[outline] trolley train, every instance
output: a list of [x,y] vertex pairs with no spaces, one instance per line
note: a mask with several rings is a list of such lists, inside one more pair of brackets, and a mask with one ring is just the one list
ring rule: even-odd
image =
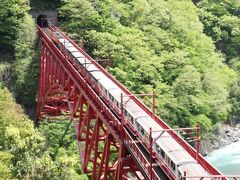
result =
[[152,137],[157,143],[153,143],[153,150],[156,155],[157,162],[159,163],[163,161],[167,166],[176,179],[182,179],[185,171],[188,176],[208,176],[209,174],[202,166],[198,164],[196,160],[187,152],[185,150],[168,132],[159,133],[155,131],[163,130],[161,126],[151,117],[133,100],[128,98],[121,88],[116,84],[108,77],[103,73],[70,42],[57,30],[53,29],[51,25],[47,27],[43,27],[43,29],[48,36],[62,53],[67,53],[67,56],[71,56],[70,61],[71,59],[75,62],[72,62],[80,73],[85,76],[87,81],[106,103],[113,109],[114,113],[120,117],[121,107],[121,93],[123,96],[123,101],[124,107],[123,111],[124,117],[129,127],[138,133],[140,139],[144,142],[149,145],[150,128],[153,130]]

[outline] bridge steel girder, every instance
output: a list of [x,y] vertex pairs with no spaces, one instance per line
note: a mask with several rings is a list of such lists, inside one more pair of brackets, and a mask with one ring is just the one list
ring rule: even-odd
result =
[[113,179],[117,180],[128,179],[129,172],[132,172],[138,180],[144,176],[139,175],[140,170],[138,165],[123,143],[123,137],[120,132],[121,122],[116,119],[111,112],[78,72],[66,58],[54,45],[43,32],[39,29],[41,40],[40,74],[39,81],[37,112],[38,121],[42,121],[45,117],[54,116],[68,116],[69,120],[73,120],[73,123],[79,151],[81,164],[83,172],[92,175],[92,179]]

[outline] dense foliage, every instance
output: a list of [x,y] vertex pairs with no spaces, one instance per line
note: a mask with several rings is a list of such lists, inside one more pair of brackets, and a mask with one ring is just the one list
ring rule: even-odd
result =
[[232,105],[232,110],[230,118],[229,117],[230,122],[235,123],[240,120],[240,90],[239,92],[240,86],[240,61],[239,57],[240,53],[239,49],[240,39],[240,2],[232,0],[230,1],[226,0],[220,1],[206,0],[204,1],[200,1],[196,4],[199,9],[199,16],[204,25],[204,32],[212,38],[218,50],[219,50],[224,54],[225,58],[225,62],[238,73],[238,79],[235,83],[231,90],[230,97],[230,101]]
[[8,51],[12,51],[16,37],[16,35],[22,22],[22,18],[24,17],[26,13],[29,8],[27,0],[16,0],[12,1],[6,0],[1,0],[0,7],[0,52]]
[[[74,138],[69,138],[73,136],[73,132],[69,131],[67,135],[63,137],[66,121],[59,124],[54,122],[54,127],[51,123],[41,124],[37,131],[34,127],[33,121],[28,118],[24,113],[21,107],[15,103],[14,99],[7,89],[0,84],[0,179],[87,179],[87,177],[82,175],[79,162],[79,156],[77,152],[77,146]],[[38,77],[38,53],[39,49],[36,37],[36,30],[34,21],[27,11],[29,8],[27,1],[23,0],[7,1],[4,0],[0,2],[0,31],[1,35],[0,40],[0,72],[2,74],[5,66],[11,66],[12,77],[11,82],[11,88],[18,102],[25,106],[32,106],[29,108],[34,108],[37,91]],[[68,144],[61,144],[60,138],[67,138]],[[54,145],[59,144],[58,147]]]
[[199,21],[198,10],[193,3],[187,0],[181,1],[129,0],[131,1],[109,0],[66,0],[64,4],[59,10],[64,25],[69,27],[69,31],[79,34],[80,37],[84,39],[86,48],[90,54],[96,58],[111,59],[113,66],[109,68],[113,75],[130,89],[134,92],[151,92],[154,88],[158,95],[157,102],[157,113],[166,121],[171,124],[183,127],[191,125],[201,124],[205,129],[210,130],[212,125],[218,122],[226,120],[231,109],[231,105],[228,99],[231,87],[236,79],[236,73],[223,63],[224,59],[223,54],[217,53],[212,39],[207,36],[203,33],[203,24]]
[[[2,0],[0,4],[0,56],[7,56],[3,59],[7,59],[8,63],[11,62],[13,65],[12,72],[12,88],[16,96],[18,102],[25,105],[32,106],[35,102],[36,94],[37,90],[38,72],[38,54],[36,50],[38,47],[35,48],[36,33],[34,19],[27,13],[30,8],[28,0]],[[5,62],[0,64],[6,64]]]
[[[73,131],[69,130],[65,137],[64,134],[67,121],[60,123],[53,123],[41,124],[39,129],[37,130],[33,127],[33,122],[26,117],[19,105],[15,103],[11,95],[6,88],[0,85],[0,160],[0,179],[13,179],[14,177],[20,179],[84,179],[88,177],[81,175],[81,171],[79,165],[79,158],[74,138],[68,136],[73,136]],[[65,143],[58,145],[62,138],[67,138],[67,141],[64,141]]]
[[47,10],[51,10],[56,9],[57,6],[58,8],[58,4],[59,4],[61,0],[49,0],[51,1],[47,0],[29,0],[30,2],[31,10],[35,10],[36,9],[38,10],[42,9]]
[[14,46],[15,50],[15,59],[13,65],[13,71],[12,75],[13,85],[13,90],[16,95],[16,100],[22,104],[26,106],[31,106],[35,103],[37,91],[38,84],[39,66],[39,50],[38,43],[36,37],[37,33],[36,28],[34,21],[30,15],[26,14],[23,19],[18,31],[15,42]]
[[232,0],[231,1],[227,0],[216,1],[210,0],[204,0],[206,1],[201,1],[196,4],[199,9],[199,16],[204,25],[204,32],[212,38],[215,43],[217,48],[223,52],[226,56],[226,60],[228,61],[235,57],[238,58],[240,54],[239,50],[240,36],[240,21],[239,17],[240,13],[240,2]]

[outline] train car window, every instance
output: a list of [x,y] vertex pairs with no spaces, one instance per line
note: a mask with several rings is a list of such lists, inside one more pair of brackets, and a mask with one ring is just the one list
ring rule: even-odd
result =
[[124,109],[124,116],[127,117],[128,115],[127,111]]
[[75,62],[76,60],[79,64],[79,62],[76,57],[72,57]]
[[184,179],[182,177],[182,173],[181,175],[180,171],[178,171],[179,177],[180,180]]
[[144,134],[144,130],[141,126],[141,130],[140,131],[143,136]]
[[117,107],[120,108],[120,106],[118,102],[117,103]]
[[145,137],[148,142],[149,140],[149,134],[147,133],[145,133]]
[[160,149],[160,147],[157,143],[156,145],[156,149],[158,154],[160,154],[161,147]]
[[176,167],[173,161],[171,161],[171,166],[174,171],[175,171]]
[[108,95],[110,96],[108,96],[111,101],[112,101],[111,94]]
[[131,115],[130,117],[130,120],[133,125],[134,123],[134,119]]
[[102,85],[102,90],[104,94],[105,92],[105,95],[107,95],[107,91]]
[[138,132],[139,130],[140,132],[140,126],[138,122],[136,122]]
[[160,148],[160,153],[163,158],[165,157],[165,152],[161,149]]
[[88,71],[86,71],[86,76],[90,76],[90,72]]
[[94,84],[97,83],[96,79],[93,77],[91,77],[91,80]]
[[171,163],[171,160],[168,156],[167,161],[167,162],[170,167]]
[[118,107],[117,101],[114,99],[114,103],[115,107]]

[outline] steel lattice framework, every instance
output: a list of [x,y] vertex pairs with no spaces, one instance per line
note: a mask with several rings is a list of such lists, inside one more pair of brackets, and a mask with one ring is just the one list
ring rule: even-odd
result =
[[[139,169],[132,157],[127,151],[121,140],[121,123],[115,118],[111,112],[98,96],[91,88],[84,79],[66,59],[67,57],[56,48],[44,33],[40,29],[41,43],[40,76],[39,83],[38,105],[37,110],[38,119],[42,119],[47,115],[55,116],[60,115],[62,111],[69,112],[74,124],[75,131],[78,142],[80,156],[82,167],[85,173],[91,173],[93,179],[124,179],[128,172],[133,172],[137,178]],[[109,164],[109,158],[114,154],[115,159],[111,160],[111,164]],[[93,168],[87,168],[90,164]]]
[[[39,35],[41,39],[41,47],[40,70],[37,115],[39,120],[43,119],[47,116],[56,116],[60,115],[64,112],[70,113],[70,118],[73,122],[76,135],[82,168],[85,173],[90,173],[93,179],[127,179],[133,175],[139,179],[160,179],[154,170],[153,166],[157,161],[149,148],[148,155],[144,154],[138,141],[136,141],[129,131],[125,129],[125,122],[116,118],[109,107],[106,105],[87,82],[85,78],[74,68],[74,64],[70,56],[66,53],[61,52],[44,32],[40,27],[39,29]],[[129,96],[131,95],[140,106],[149,114],[171,134],[192,156],[196,156],[196,151],[191,147],[180,137],[177,134],[170,130],[169,126],[156,116],[134,96],[119,83],[113,79]],[[207,162],[206,162],[200,154],[197,161],[210,172],[219,176],[221,174]],[[171,180],[175,178],[169,173],[165,163],[160,161],[158,165]],[[80,48],[66,36],[65,37],[71,42],[82,52]],[[97,65],[105,74],[109,76],[99,65]],[[90,58],[86,53],[86,58]]]

